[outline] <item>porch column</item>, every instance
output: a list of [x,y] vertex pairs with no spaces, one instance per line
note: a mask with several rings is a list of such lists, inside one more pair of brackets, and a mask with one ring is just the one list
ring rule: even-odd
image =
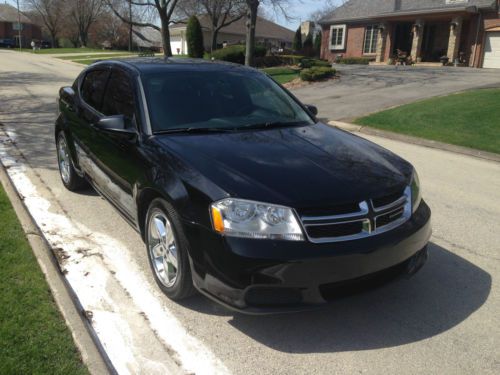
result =
[[377,42],[376,55],[376,62],[379,63],[384,61],[385,51],[386,47],[387,33],[387,25],[385,24],[380,24],[378,30]]
[[450,24],[450,32],[448,46],[448,50],[447,55],[450,60],[451,64],[458,56],[460,44],[460,40],[463,21],[461,17],[455,17]]
[[421,58],[421,51],[423,36],[424,26],[424,22],[418,18],[413,26],[413,38],[412,45],[411,54],[413,61],[418,62],[420,62]]

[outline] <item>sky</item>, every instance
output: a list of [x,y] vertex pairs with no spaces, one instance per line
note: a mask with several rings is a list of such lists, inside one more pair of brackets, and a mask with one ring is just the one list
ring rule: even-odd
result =
[[[264,5],[267,9],[268,13],[274,17],[274,21],[290,29],[295,30],[297,29],[301,22],[307,20],[309,15],[313,12],[319,9],[323,8],[326,2],[325,0],[289,0],[288,13],[293,18],[288,20],[280,14],[274,14],[271,7]],[[16,6],[16,0],[0,0],[0,3],[6,2],[12,4],[10,5]]]
[[[272,11],[272,7],[266,6],[266,7],[270,14],[274,16],[274,21],[292,30],[296,30],[302,21],[308,20],[310,14],[315,11],[324,7],[327,2],[324,0],[290,0],[289,13],[294,19],[288,20],[284,17],[280,15],[273,15]],[[336,1],[337,4],[341,1]]]

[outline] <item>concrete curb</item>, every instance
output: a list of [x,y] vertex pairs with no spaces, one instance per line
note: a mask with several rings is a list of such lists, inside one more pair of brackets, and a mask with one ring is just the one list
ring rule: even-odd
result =
[[83,362],[88,368],[90,373],[98,375],[105,374],[117,374],[115,370],[88,321],[85,316],[85,312],[80,304],[78,299],[60,271],[52,250],[28,211],[0,160],[0,181],[15,211],[39,265],[46,279],[58,307],[67,325],[70,329],[74,341],[81,355]]
[[500,155],[498,154],[473,149],[444,143],[406,135],[391,132],[345,122],[337,121],[331,120],[333,121],[328,121],[328,124],[350,132],[354,132],[386,138],[403,142],[422,146],[437,149],[469,156],[500,163]]

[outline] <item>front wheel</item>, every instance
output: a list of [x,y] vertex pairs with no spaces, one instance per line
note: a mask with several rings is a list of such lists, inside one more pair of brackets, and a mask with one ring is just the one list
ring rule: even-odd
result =
[[85,179],[79,176],[74,168],[71,158],[69,149],[66,138],[63,131],[60,131],[57,136],[57,149],[58,163],[61,179],[64,185],[68,190],[73,191],[81,190],[87,186],[87,183]]
[[166,295],[173,300],[180,300],[191,296],[194,292],[190,267],[187,249],[187,241],[183,232],[179,217],[171,205],[163,199],[155,199],[151,204],[148,210],[146,221],[146,230],[145,237],[149,261],[151,267],[156,281],[159,286]]

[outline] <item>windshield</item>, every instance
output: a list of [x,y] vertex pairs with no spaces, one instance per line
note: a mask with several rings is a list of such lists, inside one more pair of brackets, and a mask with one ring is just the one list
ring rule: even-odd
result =
[[266,75],[257,72],[241,71],[229,71],[187,71],[159,72],[146,74],[143,79],[153,130],[156,133],[172,131],[204,129],[211,130],[236,130],[255,127],[305,125],[314,123],[310,116],[291,97]]

